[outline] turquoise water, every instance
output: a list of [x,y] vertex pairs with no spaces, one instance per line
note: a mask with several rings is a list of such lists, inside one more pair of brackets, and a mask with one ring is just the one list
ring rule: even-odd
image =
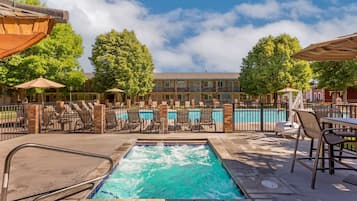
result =
[[[250,122],[260,122],[261,117],[261,113],[260,109],[236,109],[234,113],[234,120],[236,123],[243,122],[249,123]],[[271,122],[269,123],[286,121],[286,112],[282,110],[272,109],[264,109],[263,114],[263,122]]]
[[[212,118],[217,122],[223,122],[223,110],[221,109],[214,109],[213,111]],[[200,119],[200,111],[198,110],[189,110],[189,118],[191,122],[195,122],[193,121]],[[148,120],[152,120],[153,118],[153,112],[151,111],[140,111],[139,115],[141,119]],[[170,120],[174,120],[177,118],[177,114],[176,111],[168,111],[168,119]],[[128,117],[126,113],[122,114],[118,114],[117,117],[119,119],[127,119]]]
[[162,145],[139,146],[139,145],[134,146],[129,153],[120,163],[113,172],[91,198],[94,199],[123,199],[127,198],[138,199],[148,199],[152,198],[171,199],[240,199],[244,197],[213,152],[208,145]]
[[[244,123],[254,122],[260,122],[260,118],[261,111],[258,109],[236,109],[234,113],[234,121],[237,123],[246,122]],[[263,114],[263,118],[264,122],[277,122],[286,121],[286,112],[282,110],[272,109],[264,109]],[[213,112],[212,117],[215,121],[215,122],[219,123],[223,122],[223,110],[221,109],[214,109]],[[193,122],[198,119],[200,118],[200,111],[198,110],[189,110],[189,119]],[[140,114],[140,118],[147,120],[152,120],[153,118],[153,112],[151,111],[140,111],[139,116]],[[169,120],[173,120],[177,118],[177,114],[176,111],[170,111],[169,110],[168,115]],[[117,118],[120,119],[126,119],[128,118],[126,113],[124,114],[118,114]]]

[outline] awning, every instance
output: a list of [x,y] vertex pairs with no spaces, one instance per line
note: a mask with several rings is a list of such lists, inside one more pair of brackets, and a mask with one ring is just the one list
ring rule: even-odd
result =
[[45,37],[50,33],[53,27],[56,22],[67,22],[68,18],[68,12],[54,9],[49,9],[38,7],[20,4],[15,4],[16,6],[14,8],[11,1],[4,0],[0,0],[0,59],[11,55],[15,53],[20,52],[29,47],[37,43]]
[[310,61],[334,61],[353,60],[357,60],[357,33],[344,36],[318,43],[312,44],[291,56],[291,57]]

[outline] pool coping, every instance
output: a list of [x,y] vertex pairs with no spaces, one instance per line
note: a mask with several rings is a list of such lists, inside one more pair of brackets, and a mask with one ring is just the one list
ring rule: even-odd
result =
[[[225,148],[223,143],[218,139],[213,137],[193,138],[167,138],[164,137],[160,138],[140,138],[133,140],[129,140],[118,147],[115,150],[110,156],[114,162],[114,167],[118,165],[121,159],[124,158],[134,145],[139,144],[146,144],[162,142],[165,143],[193,143],[202,144],[204,143],[209,144],[212,149],[232,179],[245,196],[245,199],[230,199],[230,201],[248,201],[252,200],[251,197],[242,184],[238,179],[233,173],[234,171],[224,162],[227,160],[235,160],[229,153]],[[96,182],[93,188],[77,194],[70,197],[69,200],[88,201],[104,201],[101,199],[88,199],[88,196],[100,185],[103,179],[97,182]],[[99,176],[106,171],[109,163],[105,161],[101,163],[92,171],[84,178],[87,180]],[[213,199],[105,199],[105,201],[163,201],[167,200],[178,201],[209,200]],[[219,201],[221,199],[215,199],[215,201]]]

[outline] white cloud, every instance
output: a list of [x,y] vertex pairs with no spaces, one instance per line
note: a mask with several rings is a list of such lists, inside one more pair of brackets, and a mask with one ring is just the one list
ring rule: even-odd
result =
[[306,17],[317,16],[323,12],[322,9],[319,8],[311,3],[311,1],[303,0],[296,0],[298,1],[293,1],[285,3],[282,4],[282,8],[286,11],[283,13],[285,13],[289,16],[294,19],[298,19],[300,17]]
[[[134,31],[141,42],[147,45],[152,55],[157,72],[180,71],[238,72],[242,60],[256,43],[259,39],[268,35],[278,35],[282,33],[286,33],[298,38],[303,47],[319,41],[355,32],[357,25],[357,15],[351,11],[339,17],[325,17],[319,8],[307,1],[301,0],[291,4],[279,4],[274,0],[268,0],[261,4],[241,4],[224,13],[194,9],[176,9],[166,13],[153,14],[141,4],[134,1],[111,0],[111,5],[102,0],[60,0],[47,0],[47,5],[51,7],[65,9],[70,12],[70,21],[74,29],[83,37],[85,50],[84,55],[80,60],[85,71],[94,71],[87,58],[91,55],[91,46],[94,42],[97,35],[114,29],[121,31],[125,28]],[[255,18],[269,19],[255,25],[251,23],[243,23],[242,14]],[[314,18],[315,21],[306,23],[301,20],[302,17],[316,16],[321,14],[321,18]],[[330,7],[337,14],[339,9],[345,11],[348,6],[342,8]]]
[[267,0],[263,3],[252,4],[244,3],[243,3],[237,6],[236,6],[235,10],[239,13],[249,17],[263,19],[277,18],[280,14],[280,9],[281,9],[278,3],[274,0]]

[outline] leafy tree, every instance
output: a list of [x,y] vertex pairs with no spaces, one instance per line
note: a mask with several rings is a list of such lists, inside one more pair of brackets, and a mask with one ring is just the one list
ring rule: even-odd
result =
[[[75,89],[84,84],[86,77],[77,60],[83,54],[82,39],[79,35],[75,33],[70,24],[56,24],[53,29],[50,36],[40,42],[36,45],[29,48],[19,54],[0,60],[0,85],[4,85],[10,87],[42,76],[55,81],[63,83],[68,87]],[[19,0],[15,2],[44,7],[40,0]]]
[[51,35],[34,46],[27,49],[21,53],[4,59],[0,61],[0,84],[8,86],[13,86],[42,76],[65,84],[69,87],[77,88],[84,83],[86,78],[77,60],[81,56],[83,51],[82,44],[82,40],[80,36],[74,32],[70,24],[56,24],[52,31]]
[[152,91],[153,87],[153,73],[154,67],[151,55],[147,47],[138,41],[133,31],[129,31],[125,29],[123,32],[118,32],[114,30],[108,33],[102,34],[98,36],[92,50],[92,56],[89,58],[95,67],[95,72],[94,83],[96,88],[100,91],[116,87],[125,90],[126,94],[132,97],[136,95],[143,96]]
[[314,78],[318,80],[318,88],[325,88],[336,91],[344,91],[346,95],[347,88],[357,86],[357,62],[351,61],[329,61],[325,62],[316,62],[312,64],[312,66],[314,73]]
[[309,89],[309,82],[312,76],[312,72],[309,63],[305,61],[293,59],[290,56],[301,49],[297,38],[293,38],[285,33],[276,37],[270,36],[261,38],[258,42],[243,60],[241,68],[240,83],[244,92],[250,95],[259,96],[270,93],[274,93],[274,98],[276,101],[276,92],[281,89],[286,87],[290,87],[303,90]]

